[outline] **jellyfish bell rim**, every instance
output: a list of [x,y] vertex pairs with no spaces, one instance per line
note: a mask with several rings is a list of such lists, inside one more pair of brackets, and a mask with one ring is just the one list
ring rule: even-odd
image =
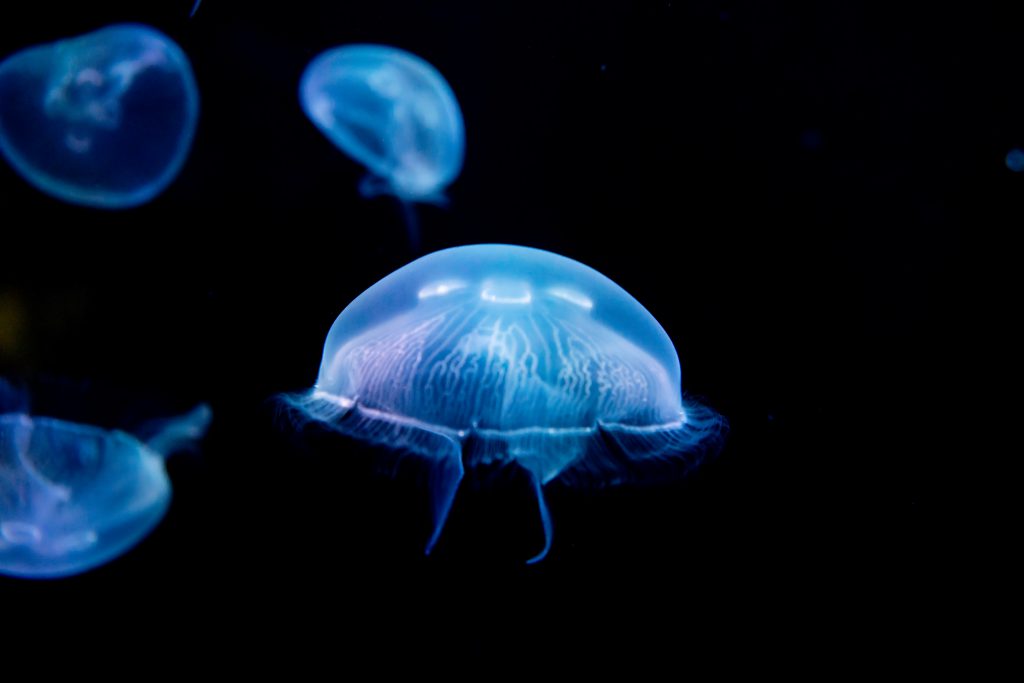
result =
[[[0,151],[23,179],[38,190],[61,201],[91,208],[109,210],[132,209],[149,202],[164,192],[177,178],[188,160],[198,127],[200,110],[198,82],[188,56],[175,40],[155,27],[138,22],[121,22],[100,27],[77,35],[59,38],[49,42],[27,46],[0,59],[0,80],[9,71],[14,71],[18,65],[47,54],[58,55],[80,45],[109,35],[122,36],[142,34],[160,44],[174,67],[172,72],[182,79],[181,87],[185,104],[184,126],[174,145],[174,153],[167,161],[160,174],[133,190],[92,189],[60,178],[49,173],[22,154],[4,132],[2,117],[0,117]],[[52,78],[52,70],[40,75]]]
[[45,565],[33,563],[30,558],[35,554],[24,550],[22,555],[28,555],[28,560],[12,561],[0,558],[0,576],[34,580],[47,580],[60,579],[86,573],[110,563],[127,554],[146,540],[161,523],[169,510],[173,494],[170,490],[159,502],[147,508],[145,514],[134,517],[131,525],[114,525],[101,530],[106,534],[117,533],[121,527],[131,526],[132,530],[116,542],[106,545],[101,552],[93,553],[83,556],[84,552],[92,547],[95,543],[73,550],[58,561],[51,562]]
[[[300,106],[307,117],[324,136],[343,152],[367,168],[377,181],[369,194],[360,189],[364,196],[371,197],[386,192],[406,201],[424,201],[428,203],[439,203],[443,201],[443,190],[457,178],[465,162],[465,122],[454,90],[438,69],[425,59],[402,48],[378,43],[353,43],[324,49],[307,63],[300,78],[298,91]],[[441,94],[440,101],[452,132],[455,145],[447,164],[429,188],[413,191],[394,181],[394,166],[373,153],[344,127],[331,127],[324,122],[314,106],[317,90],[331,79],[326,77],[331,70],[327,67],[355,56],[373,57],[381,61],[398,61],[430,84]]]
[[[505,265],[518,259],[540,267],[557,268],[567,281],[578,286],[580,280],[586,280],[588,289],[600,290],[589,295],[582,293],[590,305],[587,313],[601,319],[609,319],[621,316],[639,324],[641,329],[618,330],[624,338],[649,354],[665,369],[670,385],[681,400],[682,396],[681,367],[678,352],[666,330],[646,307],[615,281],[593,268],[571,258],[539,248],[501,243],[486,243],[455,246],[432,252],[407,263],[379,280],[361,293],[346,306],[335,319],[326,338],[317,383],[319,387],[336,350],[359,330],[367,330],[411,310],[420,302],[418,282],[427,270],[442,263],[450,268],[446,278],[455,281],[477,279],[466,271],[477,269],[485,259],[493,266]],[[387,310],[373,304],[383,293],[388,293],[387,299],[395,305]],[[403,285],[402,281],[408,277],[413,286]]]

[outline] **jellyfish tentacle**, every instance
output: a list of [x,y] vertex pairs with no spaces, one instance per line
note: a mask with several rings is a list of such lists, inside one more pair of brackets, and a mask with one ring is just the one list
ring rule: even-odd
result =
[[212,412],[208,404],[201,403],[187,413],[178,417],[162,420],[157,423],[147,425],[144,429],[153,433],[145,439],[146,445],[155,452],[165,457],[177,451],[187,448],[202,439],[206,432],[212,419]]
[[464,474],[462,437],[459,432],[364,405],[358,399],[332,395],[325,391],[318,389],[301,396],[283,396],[284,404],[300,411],[307,417],[341,433],[385,446],[391,451],[393,457],[388,459],[397,467],[398,460],[407,455],[414,455],[423,461],[427,469],[431,493],[432,531],[424,552],[429,556],[440,537]]
[[533,564],[541,561],[546,557],[550,549],[552,541],[552,523],[543,492],[543,486],[539,477],[535,474],[531,472],[531,479],[536,497],[537,502],[544,533],[544,545],[541,551],[531,558],[527,560],[527,564]]
[[431,479],[433,522],[433,530],[425,548],[425,554],[429,555],[432,551],[440,536],[445,524],[456,494],[464,474],[464,470],[460,453],[452,458],[450,453],[442,453],[433,464],[431,472]]
[[407,232],[410,249],[414,252],[419,252],[421,243],[420,234],[419,221],[414,207],[409,200],[399,197],[397,200],[400,205]]
[[361,196],[366,199],[370,199],[393,192],[393,188],[390,182],[385,178],[371,172],[363,177],[358,186],[358,190]]

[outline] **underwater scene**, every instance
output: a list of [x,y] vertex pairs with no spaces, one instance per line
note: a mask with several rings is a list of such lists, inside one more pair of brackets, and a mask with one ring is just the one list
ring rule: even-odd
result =
[[47,641],[91,650],[113,637],[140,652],[203,652],[219,662],[350,665],[394,659],[429,672],[441,661],[532,662],[549,654],[596,663],[742,651],[838,661],[864,645],[855,626],[870,615],[880,642],[945,629],[934,591],[958,585],[947,559],[987,547],[965,522],[980,450],[961,413],[979,395],[975,383],[989,237],[1013,225],[1024,193],[1024,61],[1013,41],[1024,28],[1022,10],[993,3],[964,8],[693,0],[491,3],[417,1],[252,3],[230,0],[38,2],[0,19],[0,589],[4,640],[33,639],[52,619],[62,625]]

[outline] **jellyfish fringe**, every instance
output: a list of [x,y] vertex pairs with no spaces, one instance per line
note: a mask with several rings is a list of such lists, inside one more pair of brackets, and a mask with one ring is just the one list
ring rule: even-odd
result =
[[710,409],[691,400],[675,422],[647,427],[602,423],[589,428],[529,428],[513,430],[481,429],[454,430],[361,405],[358,401],[314,390],[304,394],[281,395],[280,401],[290,422],[301,429],[312,423],[335,432],[384,447],[389,455],[378,462],[390,464],[392,477],[396,474],[401,458],[412,454],[429,467],[433,530],[424,550],[428,555],[439,539],[466,468],[493,465],[518,465],[530,473],[546,538],[542,550],[527,562],[533,563],[545,558],[551,544],[552,527],[542,488],[554,479],[571,486],[605,487],[630,482],[664,481],[685,475],[706,458],[719,453],[727,428],[726,420]]
[[516,463],[531,473],[544,485],[556,479],[572,487],[601,488],[623,484],[639,484],[669,481],[684,476],[706,459],[719,453],[728,430],[728,423],[720,414],[693,400],[687,401],[679,419],[668,423],[644,426],[600,422],[588,428],[529,428],[510,430],[475,428],[457,430],[364,406],[359,401],[315,391],[299,394],[286,394],[279,397],[291,425],[301,429],[312,423],[329,430],[383,447],[396,454],[412,454],[435,462],[441,458],[456,458],[468,469],[484,465]]

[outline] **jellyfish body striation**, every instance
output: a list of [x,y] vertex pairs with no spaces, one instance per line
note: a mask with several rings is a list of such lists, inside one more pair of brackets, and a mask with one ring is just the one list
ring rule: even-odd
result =
[[202,405],[180,417],[164,421],[145,442],[127,433],[21,413],[0,414],[0,574],[26,578],[56,578],[85,572],[124,553],[150,532],[162,518],[169,505],[171,488],[164,466],[164,457],[202,438],[211,418],[209,407]]
[[394,272],[361,294],[340,314],[327,337],[319,377],[313,391],[292,400],[305,416],[351,436],[424,458],[431,464],[433,495],[433,532],[427,544],[428,554],[438,539],[465,471],[478,466],[516,465],[526,470],[535,490],[545,535],[544,547],[532,561],[542,559],[550,546],[551,524],[542,489],[551,481],[602,486],[680,475],[720,448],[725,421],[713,411],[682,396],[679,355],[664,329],[640,303],[607,277],[576,261],[537,249],[503,245],[477,245],[450,249],[427,255]]
[[387,193],[406,201],[440,201],[444,189],[456,178],[462,166],[464,151],[464,126],[461,112],[453,91],[437,70],[420,58],[397,48],[378,45],[350,45],[329,50],[316,57],[306,68],[300,83],[300,103],[307,116],[336,146],[369,169],[370,173],[359,188],[366,197]]
[[180,172],[189,152],[197,124],[199,101],[195,79],[187,57],[172,40],[149,26],[120,23],[84,35],[22,50],[0,63],[0,149],[16,171],[38,189],[66,202],[108,209],[128,208],[147,202],[164,190]]

